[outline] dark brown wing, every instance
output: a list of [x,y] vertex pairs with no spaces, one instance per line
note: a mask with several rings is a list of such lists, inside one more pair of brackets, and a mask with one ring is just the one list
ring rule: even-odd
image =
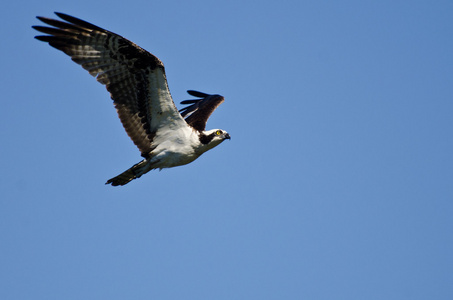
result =
[[207,121],[212,113],[218,106],[224,102],[224,97],[219,95],[211,95],[196,91],[190,90],[189,89],[188,93],[193,96],[198,97],[202,97],[202,99],[186,100],[181,102],[181,104],[193,104],[180,110],[181,115],[183,116],[188,124],[194,128],[199,131],[204,131],[206,126]]
[[35,36],[38,40],[46,42],[51,46],[69,55],[73,61],[80,65],[105,86],[110,93],[120,119],[128,135],[145,157],[154,147],[152,142],[158,128],[165,122],[177,123],[181,126],[185,125],[184,121],[175,106],[169,92],[163,63],[155,56],[126,39],[116,34],[74,17],[60,13],[55,14],[67,22],[41,17],[36,18],[53,27],[33,26],[33,28],[48,35]]

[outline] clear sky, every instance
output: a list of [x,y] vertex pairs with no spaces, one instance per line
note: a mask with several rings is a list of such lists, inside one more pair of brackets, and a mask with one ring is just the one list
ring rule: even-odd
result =
[[[67,1],[26,1],[11,2],[1,12],[1,42],[0,179],[0,299],[228,299],[368,299],[453,299],[453,1],[243,1]],[[206,127],[226,129],[233,137],[188,166],[151,172],[123,187],[104,186],[105,181],[140,161],[140,154],[123,130],[106,89],[62,53],[33,38],[37,15],[52,17],[55,10],[71,14],[126,37],[159,57],[165,64],[169,85],[176,103],[189,98],[185,91],[191,89],[224,95],[227,100],[213,114]]]

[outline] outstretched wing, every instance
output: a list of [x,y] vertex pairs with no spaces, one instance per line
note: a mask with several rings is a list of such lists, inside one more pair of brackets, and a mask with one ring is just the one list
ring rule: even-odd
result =
[[218,106],[224,102],[224,97],[219,95],[211,95],[196,91],[188,90],[187,92],[191,95],[195,97],[200,97],[203,99],[186,100],[181,102],[181,104],[192,104],[180,110],[182,117],[184,117],[187,123],[194,128],[199,131],[204,131],[206,126],[207,121],[212,113]]
[[168,87],[163,63],[155,56],[121,36],[79,19],[62,13],[55,14],[67,22],[41,17],[36,18],[53,27],[37,26],[32,27],[37,30],[48,35],[35,36],[38,40],[46,42],[51,46],[69,55],[73,61],[80,65],[105,86],[110,93],[120,119],[128,135],[141,152],[144,157],[154,148],[153,139],[158,129],[164,125],[170,123],[177,126],[187,126],[183,118],[176,108],[171,97]]

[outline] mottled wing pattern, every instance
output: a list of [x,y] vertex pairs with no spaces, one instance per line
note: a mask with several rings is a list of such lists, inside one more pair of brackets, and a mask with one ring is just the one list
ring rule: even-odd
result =
[[203,99],[186,100],[181,102],[181,104],[192,104],[180,110],[181,115],[183,116],[188,124],[194,128],[199,131],[204,131],[206,126],[207,121],[212,113],[218,106],[224,102],[224,97],[219,95],[211,95],[196,91],[190,90],[186,92],[195,97],[200,97]]
[[152,142],[157,130],[163,123],[170,122],[177,123],[181,126],[186,124],[176,108],[169,92],[163,63],[156,57],[128,40],[116,34],[84,21],[62,13],[55,13],[66,22],[42,17],[37,18],[43,22],[54,27],[33,26],[33,28],[48,35],[35,36],[37,39],[46,42],[51,46],[62,51],[71,57],[73,61],[80,65],[105,86],[110,93],[120,119],[127,133],[145,157],[154,147]]

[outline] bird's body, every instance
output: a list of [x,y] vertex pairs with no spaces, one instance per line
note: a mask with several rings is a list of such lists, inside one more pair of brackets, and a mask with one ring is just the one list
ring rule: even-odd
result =
[[78,63],[107,88],[110,93],[120,119],[127,133],[142,154],[143,160],[119,175],[106,182],[114,186],[123,185],[153,169],[169,168],[184,165],[192,162],[205,152],[213,148],[230,137],[227,132],[219,129],[205,130],[206,123],[210,115],[225,99],[219,95],[210,95],[195,91],[187,91],[190,95],[201,98],[180,102],[189,105],[178,112],[169,91],[163,64],[158,58],[121,36],[79,19],[60,13],[55,13],[66,22],[41,17],[37,18],[52,27],[34,26],[35,29],[49,35],[36,37],[70,56],[74,62]]

